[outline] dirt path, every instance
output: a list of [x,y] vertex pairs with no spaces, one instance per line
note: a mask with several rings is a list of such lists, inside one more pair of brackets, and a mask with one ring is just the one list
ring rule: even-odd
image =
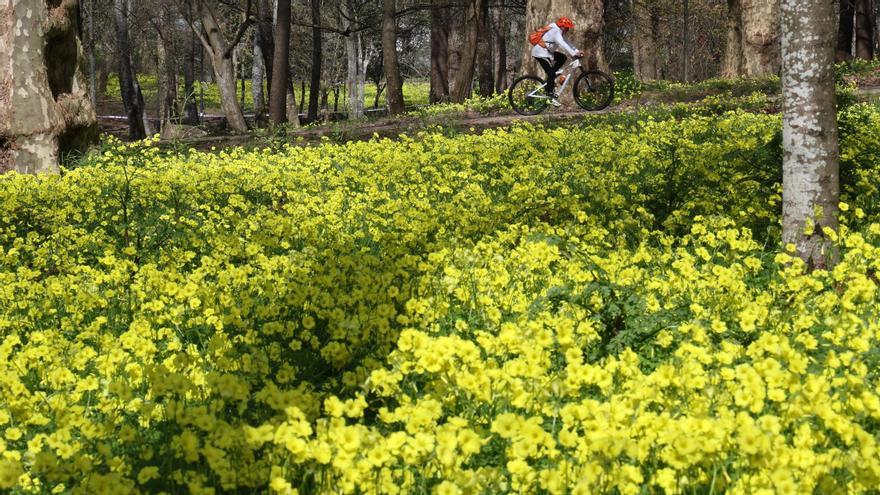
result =
[[[518,121],[524,122],[545,123],[579,119],[589,115],[598,115],[624,112],[632,110],[633,106],[628,104],[611,107],[597,112],[586,112],[582,110],[566,109],[550,111],[534,116],[523,116],[515,114],[491,115],[487,116],[474,113],[432,117],[404,116],[400,118],[384,118],[379,121],[329,124],[318,127],[295,130],[287,134],[287,141],[293,144],[311,145],[319,142],[324,138],[329,138],[336,142],[371,139],[376,136],[383,137],[394,137],[404,134],[411,134],[437,126],[455,129],[460,129],[464,132],[477,132],[488,129],[508,126]],[[229,146],[237,146],[255,142],[262,142],[260,138],[252,134],[199,137],[164,143],[168,146],[180,146],[204,150]]]

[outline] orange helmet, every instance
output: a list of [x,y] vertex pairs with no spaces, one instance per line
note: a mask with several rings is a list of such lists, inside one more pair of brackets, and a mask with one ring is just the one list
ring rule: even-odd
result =
[[574,24],[572,20],[567,17],[564,17],[564,16],[559,18],[556,22],[557,26],[564,29],[570,29],[574,28]]

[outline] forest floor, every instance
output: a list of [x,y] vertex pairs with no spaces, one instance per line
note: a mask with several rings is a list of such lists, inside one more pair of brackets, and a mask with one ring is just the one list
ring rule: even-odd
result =
[[[590,116],[635,113],[650,111],[670,111],[673,107],[686,108],[697,106],[711,107],[719,111],[740,108],[769,113],[779,112],[781,108],[778,80],[716,80],[686,85],[660,82],[645,87],[637,93],[613,106],[597,112],[586,112],[574,106],[548,110],[541,115],[523,116],[515,114],[508,108],[485,113],[473,111],[427,112],[414,111],[397,117],[376,117],[350,121],[327,122],[289,129],[273,134],[260,129],[244,134],[231,134],[224,132],[224,118],[221,114],[209,113],[203,116],[203,124],[196,135],[163,141],[162,146],[167,148],[211,150],[232,146],[259,147],[271,143],[288,142],[292,144],[307,146],[327,141],[336,142],[411,135],[427,130],[439,130],[450,133],[477,133],[489,129],[509,126],[517,122],[551,125],[579,122]],[[872,69],[870,76],[853,81],[858,88],[854,94],[860,100],[880,103],[880,77],[872,77],[879,73]],[[127,132],[126,120],[123,116],[105,115],[98,118],[103,132],[124,138]]]

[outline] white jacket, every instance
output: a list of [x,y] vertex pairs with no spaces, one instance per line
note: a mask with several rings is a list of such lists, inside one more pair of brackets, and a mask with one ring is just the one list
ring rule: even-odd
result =
[[550,29],[541,37],[546,45],[546,48],[539,45],[534,45],[531,54],[533,57],[538,58],[553,59],[553,52],[563,50],[573,57],[579,51],[573,47],[564,39],[562,31],[555,22],[549,25]]

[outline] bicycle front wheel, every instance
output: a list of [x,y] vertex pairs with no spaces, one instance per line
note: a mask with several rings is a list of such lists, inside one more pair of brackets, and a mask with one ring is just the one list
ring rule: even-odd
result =
[[614,96],[614,83],[610,76],[600,71],[594,70],[583,72],[575,83],[573,90],[575,99],[579,106],[588,111],[599,111],[609,106],[613,100]]
[[535,76],[524,76],[517,79],[512,85],[509,90],[508,95],[511,106],[516,112],[522,115],[536,115],[545,110],[549,102],[549,98],[544,92],[545,81]]

